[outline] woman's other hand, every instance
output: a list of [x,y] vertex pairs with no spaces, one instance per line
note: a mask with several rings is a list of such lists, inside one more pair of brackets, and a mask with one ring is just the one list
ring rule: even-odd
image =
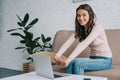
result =
[[60,59],[60,57],[59,57],[56,55],[55,54],[54,60],[55,64],[58,64]]
[[67,60],[63,60],[59,59],[58,63],[60,64],[56,64],[61,68],[66,68],[70,62],[72,60],[69,58],[65,59]]

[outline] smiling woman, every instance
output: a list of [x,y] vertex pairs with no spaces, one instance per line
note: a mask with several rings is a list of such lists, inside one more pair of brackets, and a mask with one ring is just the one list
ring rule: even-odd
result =
[[[84,71],[93,71],[102,70],[111,69],[112,67],[112,53],[110,48],[108,44],[107,38],[105,32],[105,31],[102,25],[98,23],[96,23],[95,18],[96,18],[95,14],[93,10],[89,4],[81,4],[76,10],[75,26],[75,30],[66,41],[61,47],[58,51],[55,56],[56,65],[61,68],[67,68],[66,71],[67,73],[71,74],[75,74],[84,75]],[[72,52],[71,52],[67,58],[68,59],[62,60],[58,58],[73,44],[73,43],[76,39],[80,41],[79,42]],[[91,50],[89,53],[90,53],[90,56],[87,58],[76,58],[79,54],[83,52],[88,46]]]

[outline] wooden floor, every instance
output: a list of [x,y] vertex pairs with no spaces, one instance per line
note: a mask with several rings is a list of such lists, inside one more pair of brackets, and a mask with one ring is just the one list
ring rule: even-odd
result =
[[20,74],[24,73],[21,71],[9,69],[4,68],[0,68],[0,78],[8,77]]

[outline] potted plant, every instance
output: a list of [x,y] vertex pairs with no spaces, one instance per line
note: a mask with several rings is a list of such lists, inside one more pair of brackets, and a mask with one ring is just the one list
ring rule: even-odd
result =
[[[19,28],[11,29],[6,32],[14,32],[12,33],[11,34],[11,35],[20,37],[21,38],[20,43],[24,45],[25,46],[19,47],[14,48],[17,49],[23,49],[24,52],[26,49],[29,54],[33,54],[38,51],[45,51],[47,48],[50,49],[52,48],[52,46],[49,42],[51,39],[51,37],[45,37],[42,33],[40,37],[36,37],[35,39],[33,33],[29,31],[38,21],[38,18],[33,19],[30,23],[29,20],[29,15],[27,12],[22,20],[17,14],[17,16],[19,20],[17,23],[19,26]],[[29,59],[31,59],[31,57],[26,58]],[[38,41],[41,40],[41,43]],[[19,30],[20,32],[17,31]],[[15,32],[16,30],[17,32]]]
[[[38,50],[38,52],[41,51],[46,51],[47,49],[51,49],[52,47],[53,46],[49,43],[51,39],[51,37],[45,37],[44,34],[40,34],[42,35],[39,37],[34,38],[34,36],[32,32],[28,30],[30,30],[38,21],[38,18],[33,19],[30,23],[29,20],[29,15],[27,12],[22,20],[17,14],[17,16],[19,20],[17,23],[19,27],[20,28],[11,29],[6,32],[12,32],[11,35],[20,37],[21,38],[20,43],[24,45],[25,46],[19,47],[14,48],[17,49],[23,49],[23,51],[27,50],[27,51],[30,55],[36,53]],[[24,73],[29,72],[29,66],[30,62],[26,63],[23,63],[23,71]],[[32,60],[33,59],[29,56],[28,55],[27,60],[30,59]]]

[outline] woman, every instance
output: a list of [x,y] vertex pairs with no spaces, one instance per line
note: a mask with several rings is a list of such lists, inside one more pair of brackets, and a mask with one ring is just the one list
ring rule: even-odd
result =
[[[75,33],[73,33],[70,37],[63,45],[59,50],[55,56],[55,60],[57,65],[61,68],[63,68],[67,67],[67,73],[74,74],[80,74],[80,75],[84,74],[84,71],[88,71],[99,70],[111,69],[112,67],[112,53],[109,47],[105,32],[102,26],[102,25],[95,23],[94,18],[95,20],[95,15],[91,7],[87,4],[82,4],[84,5],[80,5],[76,10],[75,28]],[[68,57],[66,60],[61,60],[60,57],[70,46],[74,41],[76,39],[80,40],[79,41],[79,44],[77,46],[73,51]],[[76,58],[85,48],[89,47],[90,47],[91,51],[90,53],[90,57],[88,58]]]

